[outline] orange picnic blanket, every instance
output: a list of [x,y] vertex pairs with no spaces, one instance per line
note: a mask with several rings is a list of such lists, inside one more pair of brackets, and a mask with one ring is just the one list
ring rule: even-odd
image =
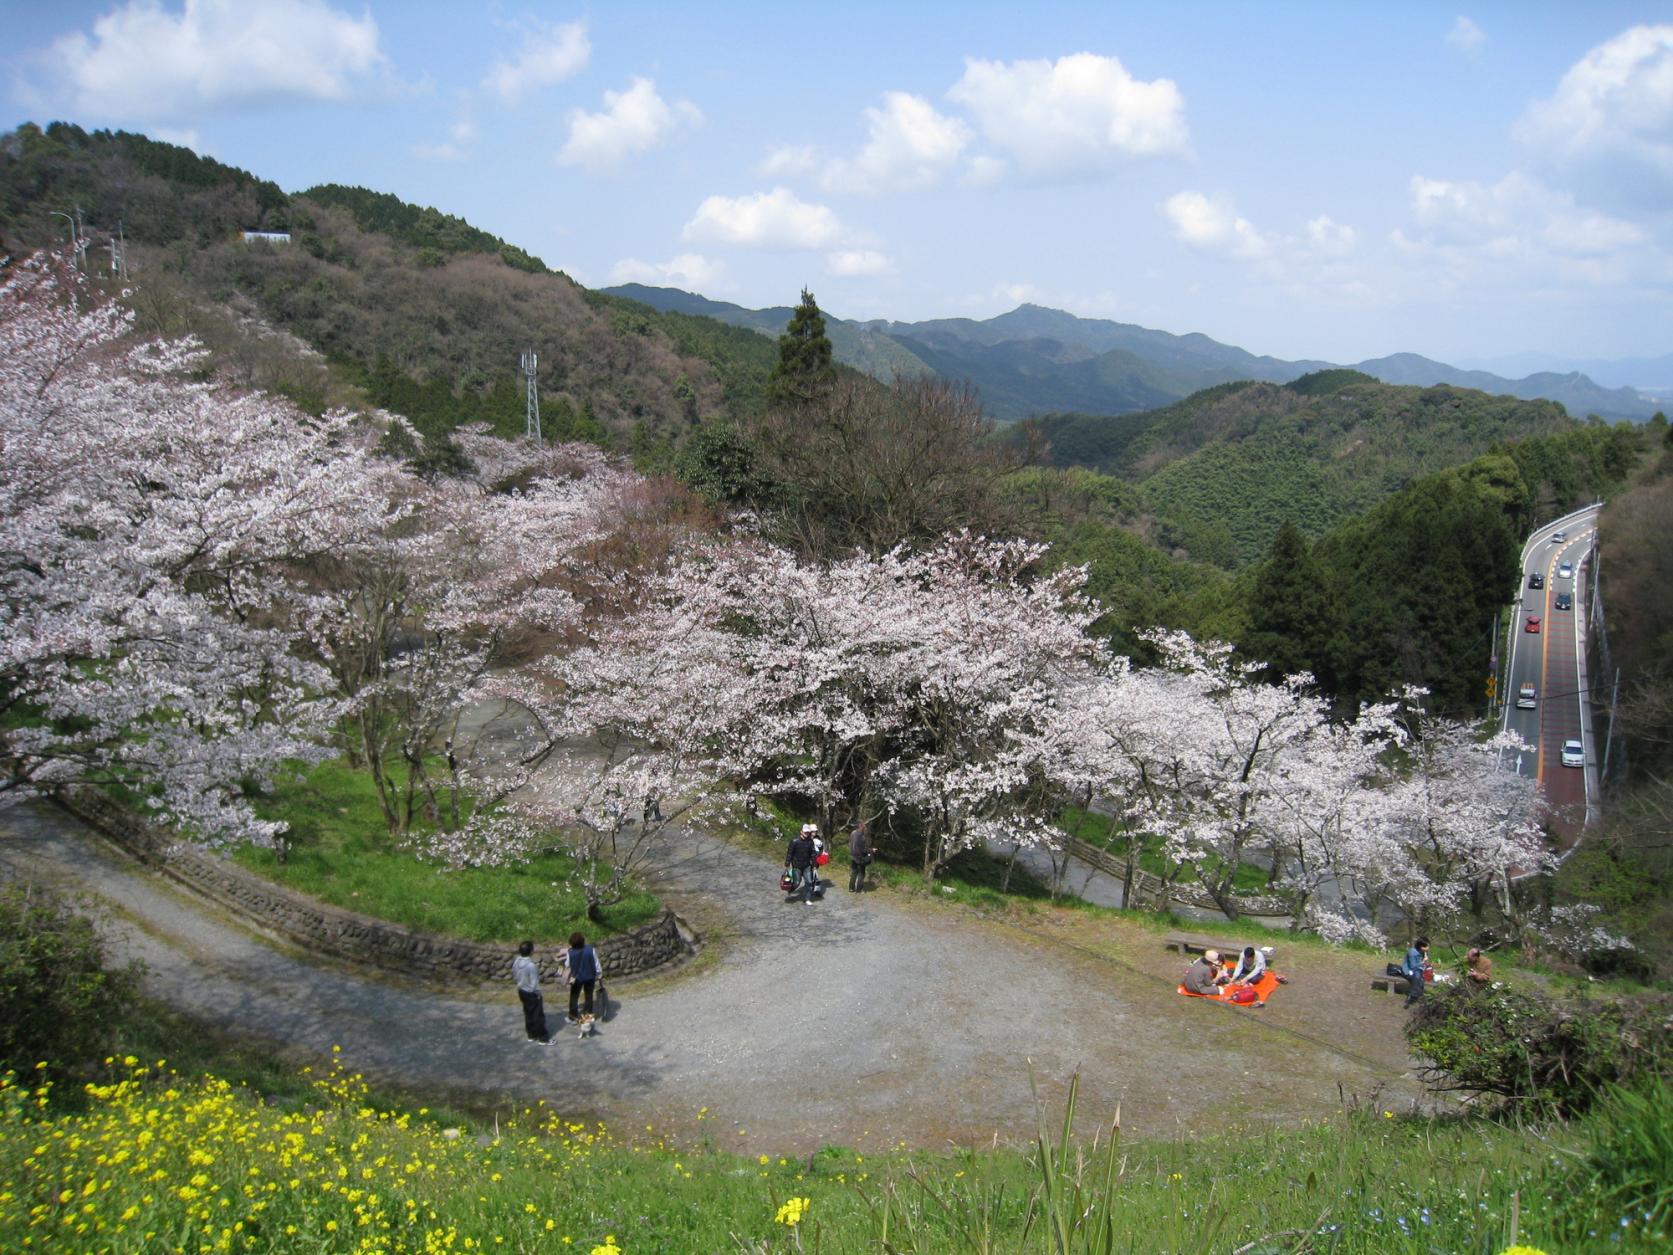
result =
[[[1255,990],[1259,1000],[1263,1002],[1268,1001],[1279,985],[1276,973],[1269,969],[1249,986]],[[1194,994],[1183,985],[1179,984],[1176,991],[1183,996],[1228,1002],[1226,995],[1232,991],[1231,986],[1220,986],[1214,994]],[[1253,1005],[1232,1003],[1232,1005]]]

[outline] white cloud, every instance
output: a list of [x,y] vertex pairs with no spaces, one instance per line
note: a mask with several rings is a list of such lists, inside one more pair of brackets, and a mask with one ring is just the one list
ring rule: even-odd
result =
[[1183,154],[1189,145],[1182,93],[1170,79],[1145,81],[1134,78],[1116,58],[1080,52],[1051,62],[1045,59],[1008,63],[967,58],[964,75],[948,92],[949,98],[969,109],[985,137],[1023,177],[1036,182],[1086,180],[1106,173],[1128,158]]
[[145,0],[133,0],[95,20],[91,34],[76,33],[59,38],[38,60],[51,79],[37,95],[62,102],[84,121],[188,123],[213,110],[252,109],[287,100],[342,101],[352,94],[356,81],[385,65],[376,24],[368,12],[358,18],[337,11],[322,0],[267,0],[254,6],[227,0],[187,0],[178,15]]
[[1537,163],[1567,176],[1574,187],[1586,185],[1588,194],[1621,203],[1662,209],[1673,190],[1673,25],[1636,26],[1591,50],[1565,73],[1552,97],[1532,103],[1517,124],[1514,136],[1531,150]]
[[1008,170],[1008,165],[1002,160],[985,154],[981,154],[971,158],[966,166],[966,180],[971,186],[983,187],[995,185],[1003,180]]
[[455,122],[448,128],[449,139],[443,143],[431,145],[414,145],[411,150],[414,156],[429,160],[459,161],[469,157],[469,147],[478,137],[478,126],[466,117]]
[[1324,256],[1340,257],[1351,253],[1357,245],[1357,234],[1352,227],[1337,223],[1327,215],[1320,215],[1306,223],[1307,238],[1314,251]]
[[835,214],[826,206],[802,201],[782,185],[767,193],[759,193],[731,198],[717,195],[706,198],[683,230],[684,240],[740,246],[770,250],[826,249],[842,242],[844,231]]
[[1645,232],[1634,224],[1578,205],[1571,194],[1549,187],[1521,173],[1512,173],[1495,184],[1444,181],[1415,176],[1411,181],[1412,213],[1417,233],[1409,239],[1444,247],[1467,248],[1500,255],[1545,252],[1574,257],[1597,256],[1631,248],[1645,241]]
[[613,267],[610,278],[613,284],[639,283],[655,286],[672,286],[691,291],[710,290],[724,279],[726,268],[724,264],[695,253],[683,253],[665,262],[652,263],[630,258],[621,260]]
[[1445,36],[1445,42],[1455,50],[1465,53],[1474,53],[1487,37],[1478,24],[1468,17],[1459,15]]
[[819,160],[817,150],[811,146],[784,146],[774,146],[754,170],[762,178],[778,178],[808,173],[815,169]]
[[528,93],[561,82],[577,73],[589,63],[591,50],[586,24],[578,21],[522,34],[523,47],[516,59],[497,61],[482,81],[482,88],[499,96],[506,103],[513,103]]
[[886,254],[873,250],[856,249],[837,251],[829,254],[827,258],[827,270],[830,275],[842,277],[871,276],[892,273],[894,268],[893,262]]
[[604,95],[605,110],[593,114],[577,108],[569,114],[570,136],[556,158],[560,164],[583,166],[596,172],[614,167],[628,156],[648,151],[664,144],[680,126],[702,121],[701,112],[689,101],[679,101],[671,105],[658,94],[653,80],[635,76],[626,92],[606,91]]
[[827,191],[872,194],[932,186],[957,159],[971,139],[971,130],[964,122],[937,112],[924,98],[900,91],[885,92],[883,108],[869,107],[865,110],[869,139],[854,158],[831,163],[821,181]]
[[1169,198],[1161,208],[1172,225],[1175,237],[1193,248],[1248,259],[1263,258],[1271,252],[1271,245],[1248,220],[1237,215],[1230,201],[1222,197],[1212,199],[1200,192],[1182,191]]

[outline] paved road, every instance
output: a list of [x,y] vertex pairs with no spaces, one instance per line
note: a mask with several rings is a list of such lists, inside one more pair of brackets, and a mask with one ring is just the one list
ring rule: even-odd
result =
[[[1509,657],[1504,725],[1520,734],[1534,750],[1519,757],[1516,770],[1539,779],[1545,799],[1554,812],[1553,823],[1565,851],[1578,840],[1596,796],[1596,747],[1592,738],[1585,654],[1590,569],[1599,507],[1592,506],[1537,529],[1523,549],[1521,603],[1507,640]],[[1584,748],[1584,765],[1578,768],[1562,765],[1561,746],[1569,739],[1580,739]],[[1534,686],[1534,707],[1520,707],[1515,704],[1524,685]],[[1529,615],[1540,618],[1540,632],[1526,631]],[[1528,586],[1533,575],[1542,577],[1543,589]],[[1558,532],[1566,537],[1561,543],[1552,538]],[[1561,575],[1565,563],[1573,573]]]
[[775,889],[777,864],[692,831],[678,837],[653,887],[696,924],[711,944],[695,964],[668,977],[617,987],[620,1010],[592,1041],[565,1034],[549,1049],[526,1043],[511,990],[478,997],[435,992],[316,962],[256,937],[131,860],[63,814],[44,807],[0,812],[0,864],[7,873],[43,876],[94,891],[114,907],[108,926],[119,947],[148,964],[150,989],[185,1012],[317,1060],[335,1044],[367,1075],[482,1105],[546,1098],[564,1109],[636,1130],[648,1123],[677,1134],[703,1134],[748,1151],[806,1152],[825,1144],[940,1146],[948,1139],[1026,1138],[1034,1117],[1026,1070],[1030,1059],[1049,1099],[1078,1067],[1089,1117],[1107,1116],[1119,1100],[1127,1129],[1150,1134],[1209,1127],[1253,1112],[1278,1117],[1324,1113],[1336,1100],[1338,1083],[1363,1094],[1406,1069],[1394,1013],[1345,976],[1340,1023],[1356,1025],[1358,1053],[1326,1032],[1301,997],[1259,1013],[1188,1002],[1174,995],[1172,968],[1152,939],[1134,963],[1112,962],[970,914],[880,893],[850,896],[841,886],[816,906],[786,905]]

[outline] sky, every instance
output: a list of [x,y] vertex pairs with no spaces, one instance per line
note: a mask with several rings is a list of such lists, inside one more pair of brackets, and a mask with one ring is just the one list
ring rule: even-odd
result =
[[295,191],[326,182],[360,185],[461,216],[595,287],[630,281],[682,288],[751,307],[793,304],[805,286],[829,313],[856,318],[992,317],[1025,301],[1180,333],[1198,331],[1262,354],[1350,362],[1405,350],[1453,362],[1535,351],[1566,358],[1612,358],[1673,352],[1673,3],[1353,3],[879,3],[541,3],[315,0],[0,0],[8,44],[0,56],[1,128],[60,119],[180,142]]

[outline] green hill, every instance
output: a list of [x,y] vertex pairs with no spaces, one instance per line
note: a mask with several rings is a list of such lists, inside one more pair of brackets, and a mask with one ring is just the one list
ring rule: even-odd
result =
[[[141,136],[55,124],[44,129],[26,124],[0,140],[0,234],[11,247],[37,247],[64,238],[52,211],[65,204],[79,204],[95,260],[120,224],[143,329],[169,334],[194,332],[252,384],[288,392],[307,405],[341,401],[397,408],[427,433],[441,433],[463,421],[487,421],[506,433],[523,429],[523,391],[518,356],[531,345],[539,355],[544,424],[549,434],[674,439],[704,418],[757,406],[775,346],[753,332],[592,294],[524,251],[449,215],[367,189],[330,185],[291,195],[249,173]],[[290,244],[246,244],[241,233],[249,229],[290,232]]]
[[1384,384],[1352,370],[1333,369],[1304,376],[1288,385],[1240,382],[1208,389],[1156,411],[1105,418],[1072,414],[1047,416],[1038,426],[1050,443],[1049,464],[1085,466],[1135,482],[1150,510],[1184,534],[1193,553],[1235,566],[1263,556],[1286,519],[1314,538],[1423,476],[1466,462],[1501,443],[1568,430],[1576,425],[1555,402],[1522,400],[1451,387],[1417,388]]

